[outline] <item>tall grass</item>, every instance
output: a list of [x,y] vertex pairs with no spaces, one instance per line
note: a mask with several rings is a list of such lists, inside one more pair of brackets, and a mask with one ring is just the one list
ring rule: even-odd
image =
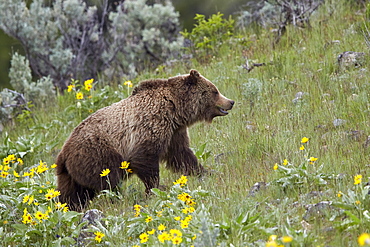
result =
[[[336,62],[337,55],[345,51],[366,51],[365,40],[356,28],[363,20],[363,15],[344,1],[332,3],[326,3],[312,18],[312,28],[303,30],[290,27],[277,45],[273,46],[274,35],[268,30],[261,30],[257,36],[247,30],[243,35],[249,42],[244,46],[224,46],[208,65],[192,61],[192,66],[216,84],[225,96],[236,101],[236,105],[228,116],[214,119],[213,124],[198,124],[190,128],[191,144],[195,151],[205,143],[205,152],[210,152],[210,158],[199,160],[213,174],[200,179],[188,177],[188,191],[208,190],[210,196],[197,196],[198,210],[205,214],[209,224],[198,222],[197,236],[208,236],[216,242],[207,242],[205,237],[198,242],[194,239],[195,246],[207,246],[206,243],[217,243],[222,246],[266,246],[275,242],[268,240],[271,235],[277,235],[277,242],[281,243],[281,236],[291,236],[294,240],[284,246],[356,246],[358,236],[370,230],[369,199],[364,186],[367,181],[370,149],[365,143],[370,132],[369,117],[369,72],[367,68],[339,72]],[[8,135],[18,148],[16,141],[18,137],[40,139],[38,148],[24,157],[25,165],[36,164],[41,159],[49,164],[53,163],[57,153],[72,130],[89,113],[88,109],[77,108],[74,95],[66,93],[44,108],[34,110],[33,117],[6,127],[2,134],[2,140]],[[118,246],[139,244],[139,235],[129,231],[133,225],[145,231],[145,224],[132,220],[133,204],[147,205],[147,210],[158,208],[160,195],[144,198],[144,185],[136,178],[123,182],[117,193],[104,192],[90,204],[90,208],[97,208],[103,211],[111,225],[106,226],[98,225],[92,231],[106,229],[117,231],[100,242]],[[96,97],[105,100],[95,101],[91,108],[95,110],[127,96],[123,88],[96,89]],[[149,72],[141,74],[134,83],[146,78],[167,77],[188,72],[186,65],[180,64],[162,71],[157,74]],[[250,59],[267,64],[248,73],[241,66],[245,61],[241,50],[247,50]],[[167,193],[173,189],[173,182],[180,176],[166,171],[161,168],[161,184],[168,186]],[[7,222],[0,223],[1,230],[5,232],[14,231],[11,224],[17,222],[18,215],[2,215]],[[267,186],[251,196],[250,189],[256,182],[265,182]],[[360,173],[363,177],[361,184],[354,185],[353,177]],[[4,144],[1,155],[5,156],[14,151]],[[53,186],[55,181],[50,171],[48,180]],[[319,158],[312,165],[307,160],[311,157]],[[309,137],[309,143],[301,144],[302,137]],[[328,200],[331,205],[316,204]],[[22,244],[8,240],[9,245]],[[283,159],[288,159],[289,164],[283,165]],[[334,125],[335,120],[342,122],[339,126]],[[294,100],[300,91],[302,97]],[[91,240],[90,245],[99,244]],[[306,150],[299,150],[303,144]]]

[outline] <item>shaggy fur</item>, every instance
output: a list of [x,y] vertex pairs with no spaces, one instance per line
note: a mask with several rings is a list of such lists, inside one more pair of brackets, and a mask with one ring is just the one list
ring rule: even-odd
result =
[[[61,193],[59,200],[63,203],[67,203],[71,210],[82,210],[97,192],[117,185],[126,176],[120,166],[122,161],[128,161],[132,170],[145,184],[147,193],[159,184],[159,162],[166,162],[168,169],[188,175],[200,175],[204,170],[189,147],[189,139],[187,131],[187,127],[199,121],[211,122],[214,117],[223,116],[233,107],[234,101],[225,98],[211,82],[202,76],[195,70],[191,70],[189,75],[183,75],[165,79],[149,80],[141,82],[133,91],[132,96],[99,110],[87,118],[76,127],[65,143],[56,160],[57,168],[57,188]],[[109,184],[107,182],[107,177],[101,177],[100,173],[105,169],[110,169]]]

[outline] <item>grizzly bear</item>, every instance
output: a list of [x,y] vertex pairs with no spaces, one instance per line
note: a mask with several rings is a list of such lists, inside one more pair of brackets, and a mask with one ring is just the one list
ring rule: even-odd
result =
[[[211,122],[214,117],[227,115],[229,110],[233,107],[234,101],[223,96],[212,82],[201,75],[195,70],[191,70],[190,74],[177,76],[166,79],[147,80],[140,83],[133,91],[129,97],[95,112],[79,124],[73,131],[65,143],[56,160],[57,190],[61,192],[59,199],[61,203],[67,203],[70,209],[78,211],[82,210],[97,192],[117,186],[120,180],[132,174],[120,168],[122,162],[129,162],[129,169],[141,179],[146,188],[146,193],[150,193],[151,189],[159,186],[159,162],[166,162],[166,166],[173,171],[188,175],[200,175],[205,171],[189,147],[189,139],[187,131],[187,127],[199,121]],[[109,169],[110,173],[106,176],[101,176],[102,170]]]

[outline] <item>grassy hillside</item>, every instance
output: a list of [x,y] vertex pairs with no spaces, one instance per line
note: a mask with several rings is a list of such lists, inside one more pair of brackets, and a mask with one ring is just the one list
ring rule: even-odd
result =
[[[312,18],[312,28],[299,29],[290,27],[277,45],[273,46],[274,35],[269,29],[243,33],[244,45],[224,44],[219,55],[214,57],[206,64],[195,61],[141,74],[133,83],[149,78],[163,78],[186,73],[193,67],[214,83],[225,96],[237,102],[228,116],[217,118],[210,124],[199,124],[190,128],[191,144],[202,164],[214,173],[201,179],[190,177],[184,187],[173,184],[181,175],[161,169],[161,183],[168,188],[162,192],[155,190],[153,197],[145,198],[143,184],[136,178],[124,181],[118,190],[102,192],[89,206],[101,210],[106,217],[102,222],[81,231],[93,232],[83,241],[85,245],[140,246],[215,246],[321,246],[357,246],[358,237],[365,232],[370,234],[369,191],[368,180],[370,145],[367,141],[370,134],[369,109],[370,74],[367,67],[344,71],[338,69],[337,56],[344,51],[368,51],[364,38],[357,30],[364,18],[364,12],[342,3],[323,5]],[[23,245],[75,244],[83,225],[79,224],[82,215],[74,212],[63,212],[63,207],[54,203],[55,192],[55,179],[52,165],[59,150],[74,127],[87,116],[98,109],[126,97],[132,88],[126,86],[108,87],[106,82],[98,80],[93,91],[85,92],[84,99],[76,100],[74,91],[58,96],[54,102],[42,107],[34,107],[31,117],[24,113],[13,125],[6,126],[1,136],[0,159],[13,154],[25,163],[9,158],[9,170],[2,169],[0,204],[0,237],[4,245],[16,246]],[[241,67],[245,62],[243,54],[256,63],[267,63],[248,72]],[[185,192],[192,196],[194,203],[177,196]],[[251,193],[252,186],[259,181],[261,190]],[[104,233],[105,237],[95,239],[94,231]],[[171,236],[171,228],[182,232]],[[309,138],[308,142],[302,141],[303,136]]]

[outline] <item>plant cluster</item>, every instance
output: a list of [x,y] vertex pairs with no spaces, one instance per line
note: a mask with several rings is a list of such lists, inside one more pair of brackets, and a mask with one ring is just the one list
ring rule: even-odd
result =
[[191,44],[187,48],[188,52],[194,56],[199,59],[206,59],[210,56],[216,55],[223,43],[228,41],[233,35],[234,29],[234,21],[231,16],[227,19],[224,19],[222,13],[213,14],[213,15],[207,19],[204,15],[196,14],[194,19],[196,23],[190,33],[186,29],[182,34],[184,38],[190,40]]
[[246,10],[240,12],[238,19],[238,26],[243,28],[252,24],[260,25],[266,27],[272,27],[276,28],[276,34],[275,44],[279,41],[281,37],[286,31],[287,26],[290,25],[301,27],[310,27],[310,17],[318,8],[323,2],[323,0],[305,0],[301,1],[293,0],[264,0],[251,3],[245,5]]
[[30,166],[26,164],[18,155],[10,154],[3,158],[0,167],[0,188],[1,192],[0,203],[0,212],[1,218],[0,227],[2,243],[8,245],[18,245],[27,246],[37,243],[41,245],[48,245],[51,243],[55,245],[70,244],[74,242],[72,237],[77,237],[82,226],[78,224],[80,213],[69,211],[67,207],[56,200],[60,193],[54,189],[53,181],[55,164],[49,166],[41,160],[37,164]]
[[32,82],[31,70],[27,59],[23,56],[15,52],[12,57],[10,72],[9,70],[10,83],[15,90],[3,89],[0,93],[0,118],[1,122],[5,123],[17,117],[24,119],[24,118],[28,118],[31,112],[30,106],[34,104],[40,107],[49,101],[55,99],[55,92],[52,80],[48,77],[43,77],[35,82]]

